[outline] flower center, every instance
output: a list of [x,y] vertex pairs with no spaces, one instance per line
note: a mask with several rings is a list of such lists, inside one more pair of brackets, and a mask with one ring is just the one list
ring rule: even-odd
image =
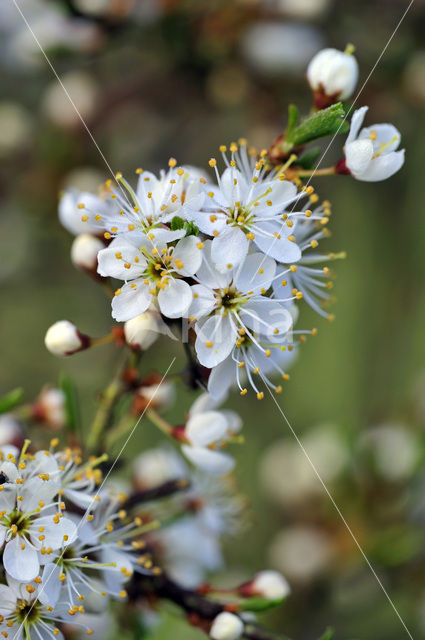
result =
[[229,287],[224,289],[219,290],[218,293],[217,304],[218,308],[223,308],[227,311],[238,311],[241,307],[250,297],[244,294],[239,291],[234,287]]
[[16,510],[2,517],[2,523],[8,528],[11,539],[17,535],[23,535],[27,533],[29,529],[30,523],[30,518],[20,512]]
[[41,604],[37,601],[33,602],[26,601],[28,600],[19,599],[17,602],[15,611],[14,616],[15,620],[20,624],[25,623],[26,626],[38,622],[41,616],[42,608]]
[[242,206],[238,203],[235,203],[235,207],[229,210],[229,215],[228,224],[241,228],[245,233],[249,232],[250,226],[252,222],[254,217],[249,208]]

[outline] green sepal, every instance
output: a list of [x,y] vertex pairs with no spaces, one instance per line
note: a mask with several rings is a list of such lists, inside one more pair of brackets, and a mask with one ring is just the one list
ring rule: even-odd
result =
[[64,374],[62,374],[59,380],[59,387],[64,394],[65,398],[65,410],[66,428],[71,432],[75,433],[80,428],[80,418],[77,391],[73,381],[69,377]]
[[269,610],[278,606],[282,604],[283,598],[275,600],[266,599],[259,596],[255,596],[253,597],[244,599],[243,601],[239,601],[238,604],[239,609],[243,611],[262,612]]
[[297,106],[293,104],[289,104],[288,109],[288,123],[285,132],[285,139],[287,139],[290,135],[296,126],[298,122],[299,118],[299,111]]
[[179,230],[184,228],[185,221],[181,218],[178,216],[176,216],[172,218],[170,225],[172,231],[174,231]]
[[334,631],[332,628],[328,628],[325,632],[318,640],[333,640],[334,636]]
[[20,403],[23,397],[23,388],[16,388],[0,398],[0,414],[5,413],[11,410]]

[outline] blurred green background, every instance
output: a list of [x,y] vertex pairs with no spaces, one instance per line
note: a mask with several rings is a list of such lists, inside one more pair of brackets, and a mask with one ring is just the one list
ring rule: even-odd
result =
[[[406,1],[256,0],[147,0],[116,2],[109,0],[22,0],[18,3],[80,111],[111,168],[130,175],[139,165],[157,172],[174,155],[180,163],[204,166],[220,145],[243,136],[258,147],[267,147],[284,128],[288,102],[295,102],[306,114],[312,101],[304,76],[307,61],[324,45],[344,49],[347,42],[355,43],[364,88],[356,105],[370,104],[368,123],[392,121],[402,133],[407,162],[398,175],[384,183],[360,183],[343,176],[314,181],[319,195],[333,202],[329,250],[347,250],[347,260],[335,262],[335,323],[329,324],[302,307],[300,327],[318,327],[318,335],[303,345],[279,402],[414,637],[425,637],[425,475],[424,471],[425,383],[425,231],[422,187],[425,143],[425,51],[423,43],[425,4],[419,0],[413,4],[373,73],[368,77],[407,6]],[[57,222],[57,194],[68,185],[92,189],[109,175],[107,166],[63,92],[11,0],[0,7],[0,280],[2,288],[0,307],[0,392],[22,385],[30,400],[46,381],[56,383],[60,370],[74,376],[83,402],[83,422],[88,425],[97,393],[107,382],[117,353],[109,346],[59,362],[44,349],[43,338],[49,324],[66,317],[89,335],[103,335],[112,326],[108,299],[95,283],[72,267],[68,256],[72,238]],[[234,394],[228,404],[244,415],[246,444],[236,449],[238,481],[251,500],[250,526],[241,539],[230,540],[225,548],[230,569],[238,573],[274,566],[287,575],[294,592],[281,609],[269,616],[269,625],[296,640],[313,640],[329,625],[335,627],[337,640],[399,640],[408,636],[297,444],[278,408],[267,395],[263,402]],[[176,353],[175,373],[184,365],[180,346],[164,341],[154,347],[152,365],[160,371]],[[180,640],[201,637],[170,619],[151,638]],[[339,160],[343,139],[337,138],[327,152],[323,167]],[[148,424],[137,437],[140,448],[160,440]],[[190,393],[182,393],[171,416],[181,421]]]

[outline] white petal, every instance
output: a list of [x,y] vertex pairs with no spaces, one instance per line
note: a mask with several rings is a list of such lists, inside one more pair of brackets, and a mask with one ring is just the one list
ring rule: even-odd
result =
[[190,285],[183,280],[175,279],[170,279],[169,284],[159,291],[158,296],[158,303],[161,311],[166,317],[173,318],[177,318],[185,316],[188,309],[192,301],[192,293]]
[[208,393],[204,392],[198,397],[192,405],[189,411],[189,416],[192,416],[202,412],[214,410],[220,403],[215,399]]
[[146,285],[141,278],[132,283],[125,284],[120,290],[119,294],[114,296],[112,303],[112,317],[118,321],[126,321],[133,318],[147,310],[152,300],[152,293],[149,292],[153,285]]
[[204,242],[203,257],[203,261],[197,272],[197,277],[202,284],[212,289],[225,288],[230,282],[233,276],[233,272],[227,269],[226,273],[222,273],[217,269],[211,256],[212,244],[212,240],[207,240]]
[[257,298],[246,304],[240,312],[240,317],[243,323],[254,332],[266,337],[271,338],[286,334],[291,329],[293,322],[290,312],[284,307],[276,301],[266,298]]
[[35,579],[39,571],[39,563],[37,551],[19,537],[15,535],[6,545],[3,554],[3,564],[6,571],[15,579],[25,582],[29,582]]
[[33,511],[39,507],[39,503],[41,500],[45,504],[50,504],[60,488],[60,484],[53,479],[47,480],[43,480],[38,477],[32,477],[30,481],[25,481],[20,492],[23,499],[20,503],[21,511]]
[[60,595],[62,584],[59,578],[61,571],[60,567],[56,564],[51,562],[49,564],[45,565],[42,576],[42,586],[39,593],[38,598],[42,604],[46,606],[55,607]]
[[208,288],[202,285],[195,285],[191,287],[193,296],[193,299],[187,313],[188,317],[192,317],[199,319],[209,314],[214,309],[216,302],[213,292]]
[[[262,222],[259,219],[253,227],[255,238],[254,242],[259,249],[272,258],[280,262],[291,264],[297,262],[301,257],[301,250],[296,242],[288,240],[288,229],[285,224],[274,222]],[[268,234],[265,238],[262,233],[255,232],[257,227]],[[274,236],[275,232],[278,236]]]
[[241,429],[243,425],[242,419],[240,415],[234,411],[225,409],[222,409],[221,412],[224,416],[227,422],[227,432],[230,434],[238,433]]
[[107,276],[127,281],[141,276],[145,270],[146,264],[146,260],[139,250],[130,243],[120,242],[113,245],[98,252],[98,271],[100,275]]
[[229,205],[233,205],[237,200],[243,204],[247,204],[245,198],[249,193],[250,189],[243,174],[238,170],[232,167],[229,167],[223,173],[220,182],[220,190]]
[[345,146],[345,159],[347,167],[354,177],[358,178],[364,174],[368,169],[373,157],[374,150],[372,141],[369,139],[365,139],[361,140],[356,140]]
[[185,436],[194,446],[207,446],[221,439],[226,435],[228,427],[226,418],[221,412],[215,411],[208,411],[190,416],[185,429]]
[[353,115],[351,120],[350,131],[348,136],[346,140],[346,145],[350,143],[356,139],[360,130],[362,124],[367,111],[368,111],[368,106],[364,106],[359,109],[355,111]]
[[230,388],[235,381],[235,364],[231,356],[230,356],[213,368],[208,379],[208,391],[214,400],[218,403],[226,396]]
[[240,264],[248,253],[249,242],[242,230],[236,227],[228,227],[223,232],[212,241],[211,254],[211,258],[219,271],[224,272],[233,268]]
[[184,237],[186,232],[184,229],[177,230],[173,231],[168,229],[160,228],[156,228],[149,231],[149,236],[153,236],[151,244],[156,247],[164,246],[168,243],[178,240]]
[[[64,517],[60,518],[57,523],[53,520],[53,516],[44,516],[34,520],[33,524],[30,530],[31,534],[31,539],[34,545],[40,548],[43,546],[50,547],[53,549],[58,549],[72,543],[75,539],[77,535],[77,526],[70,518]],[[44,528],[43,534],[45,538],[42,542],[38,537],[38,531],[40,526]]]
[[[199,248],[200,240],[194,236],[188,236],[178,242],[172,254],[173,262],[178,261],[174,266],[175,270],[182,275],[189,276],[193,275],[200,267],[202,260],[202,248]],[[184,266],[178,266],[180,261]]]
[[405,151],[401,150],[399,151],[390,153],[373,159],[369,167],[365,173],[361,175],[360,180],[370,182],[385,180],[395,174],[404,164],[404,157]]
[[11,588],[5,585],[0,584],[0,615],[7,617],[12,613],[13,613],[16,607],[16,597]]
[[236,341],[235,330],[233,325],[229,316],[223,317],[216,315],[208,319],[203,323],[198,323],[196,327],[197,335],[195,347],[198,358],[201,364],[209,368],[214,367],[226,358],[230,353]]
[[188,445],[183,445],[182,450],[185,456],[197,467],[208,473],[215,475],[223,475],[228,473],[235,467],[235,461],[230,455],[201,447],[192,447]]
[[264,294],[269,289],[276,270],[276,264],[273,259],[260,253],[253,253],[248,255],[237,271],[235,280],[236,286],[239,290],[245,293],[250,291],[259,292],[263,289]]
[[393,125],[388,123],[382,123],[380,124],[376,124],[362,129],[359,135],[358,139],[371,139],[371,134],[374,139],[372,140],[375,153],[379,150],[381,144],[388,145],[382,152],[383,155],[396,150],[400,143],[401,135],[397,128]]

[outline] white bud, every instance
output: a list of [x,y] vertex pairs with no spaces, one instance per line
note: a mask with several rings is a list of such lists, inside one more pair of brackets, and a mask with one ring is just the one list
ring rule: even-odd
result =
[[49,328],[45,336],[45,346],[53,355],[62,356],[70,355],[84,348],[87,340],[86,336],[82,336],[75,325],[69,321],[63,320],[55,323]]
[[163,410],[168,408],[173,404],[175,397],[175,391],[173,383],[163,381],[162,383],[149,385],[140,387],[138,393],[142,398],[148,402],[150,407]]
[[99,238],[87,233],[79,235],[74,239],[71,249],[71,262],[78,268],[85,269],[92,272],[97,272],[97,255],[99,251],[105,248],[104,243]]
[[334,98],[331,102],[317,104],[316,106],[321,107],[327,106],[338,100],[346,100],[352,95],[356,86],[358,78],[358,65],[355,57],[350,52],[344,52],[331,48],[327,48],[318,52],[309,63],[307,70],[307,78],[311,88],[315,92],[329,98]]
[[228,612],[221,612],[214,620],[210,630],[210,637],[214,640],[237,640],[242,634],[244,630],[244,625],[241,619],[237,616]]
[[51,387],[43,389],[33,406],[33,410],[34,418],[46,424],[53,429],[57,430],[61,428],[65,425],[66,416],[65,411],[65,394],[59,389]]
[[147,349],[157,340],[160,330],[155,312],[147,311],[124,323],[124,331],[126,342],[132,347],[139,348],[145,350]]
[[4,414],[0,416],[0,449],[6,445],[14,445],[20,448],[23,446],[24,440],[24,436],[20,424],[12,415],[8,414]]
[[281,600],[287,596],[290,592],[290,586],[286,579],[277,571],[268,570],[260,572],[257,574],[251,584],[253,593],[260,595],[269,600]]

